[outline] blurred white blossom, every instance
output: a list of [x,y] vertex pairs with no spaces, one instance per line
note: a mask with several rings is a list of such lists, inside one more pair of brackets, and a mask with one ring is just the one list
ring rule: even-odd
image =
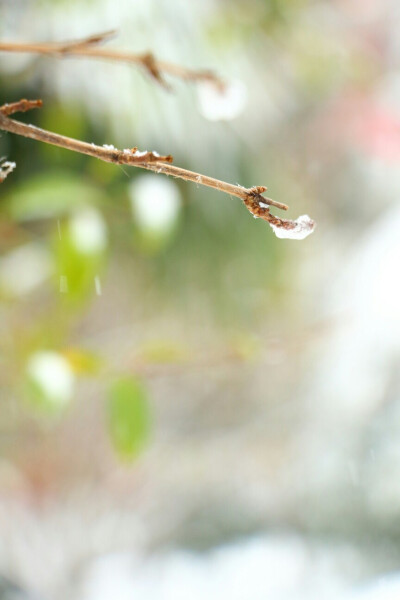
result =
[[45,401],[55,408],[62,408],[69,403],[73,395],[75,379],[72,369],[68,361],[61,354],[51,351],[38,351],[29,358],[26,369],[29,380],[33,383],[43,396]]
[[136,178],[130,187],[130,197],[132,209],[136,222],[140,228],[151,233],[160,234],[168,233],[172,228],[177,220],[181,206],[181,196],[178,188],[175,183],[171,180],[161,176],[150,174],[148,175],[142,175]]
[[51,259],[49,253],[45,247],[35,242],[18,247],[10,251],[0,258],[0,288],[10,295],[20,296],[30,292],[48,278],[51,273],[52,268]]
[[214,83],[209,81],[205,81],[198,84],[197,88],[198,98],[198,105],[200,113],[207,119],[211,121],[230,120],[234,119],[242,113],[245,107],[247,99],[247,89],[243,82],[236,79],[225,84],[221,87]]
[[107,243],[107,231],[105,222],[99,211],[91,207],[87,207],[72,217],[69,226],[69,230],[72,242],[78,251],[84,254],[95,254],[104,250]]

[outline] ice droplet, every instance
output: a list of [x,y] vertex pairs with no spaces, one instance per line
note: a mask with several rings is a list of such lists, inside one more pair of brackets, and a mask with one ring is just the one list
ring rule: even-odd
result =
[[270,225],[274,232],[277,237],[283,239],[293,239],[300,240],[304,239],[310,235],[314,231],[315,227],[315,222],[307,215],[301,215],[295,222],[295,227],[291,229],[286,229],[282,227],[279,227],[271,223]]

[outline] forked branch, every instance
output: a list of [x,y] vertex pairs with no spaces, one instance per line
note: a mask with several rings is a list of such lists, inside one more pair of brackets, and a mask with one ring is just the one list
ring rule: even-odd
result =
[[297,237],[301,239],[313,231],[315,224],[310,218],[301,217],[296,221],[279,218],[271,214],[269,205],[286,211],[288,206],[261,195],[268,189],[263,186],[246,188],[181,168],[172,164],[173,159],[171,155],[162,156],[154,151],[139,151],[136,147],[129,149],[118,150],[111,145],[100,146],[68,137],[11,119],[10,115],[42,106],[42,100],[27,100],[23,99],[18,102],[7,104],[0,107],[0,129],[8,132],[90,156],[104,161],[121,165],[135,166],[141,168],[168,175],[221,191],[240,198],[254,217],[263,219],[270,223],[278,237]]
[[210,81],[219,86],[223,86],[223,82],[217,75],[210,71],[188,69],[176,64],[157,59],[151,52],[136,54],[135,53],[100,47],[102,43],[115,35],[115,30],[97,34],[79,40],[58,42],[24,43],[16,42],[0,42],[0,52],[27,53],[45,55],[59,58],[70,57],[87,58],[109,60],[139,65],[143,67],[150,75],[164,87],[169,87],[163,78],[165,74],[170,75],[188,81]]

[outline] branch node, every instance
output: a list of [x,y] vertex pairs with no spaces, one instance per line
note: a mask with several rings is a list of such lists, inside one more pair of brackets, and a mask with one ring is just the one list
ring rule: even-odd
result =
[[155,57],[151,52],[147,52],[141,56],[141,60],[142,64],[152,78],[156,80],[160,85],[169,90],[170,87],[162,76],[161,71],[159,67],[158,62]]
[[253,204],[259,208],[265,209],[269,206],[273,206],[282,210],[289,210],[287,205],[261,195],[268,189],[264,186],[255,186],[244,191],[243,199],[245,204],[247,200],[251,199]]
[[7,117],[17,112],[26,112],[32,109],[38,108],[42,107],[43,103],[41,99],[33,100],[22,99],[13,103],[7,103],[1,106],[0,107],[0,112],[2,115]]
[[255,186],[251,188],[250,188],[248,193],[255,196],[260,195],[266,191],[267,189],[267,187],[263,186]]

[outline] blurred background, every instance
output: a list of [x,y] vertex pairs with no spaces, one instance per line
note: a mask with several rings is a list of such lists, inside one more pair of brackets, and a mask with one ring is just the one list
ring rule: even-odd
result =
[[175,164],[242,186],[268,185],[268,195],[290,206],[289,219],[307,213],[318,223],[315,233],[305,241],[279,240],[265,222],[253,219],[239,200],[206,188],[132,168],[124,168],[1,132],[0,156],[17,164],[0,189],[0,597],[93,600],[245,599],[400,598],[400,293],[399,282],[400,246],[399,170],[400,152],[400,6],[396,0],[118,0],[0,0],[0,41],[65,41],[112,29],[119,31],[108,46],[139,53],[152,50],[158,58],[195,69],[214,69],[227,83],[224,93],[208,85],[166,77],[172,90],[166,91],[138,67],[82,58],[60,58],[0,53],[0,104],[24,98],[43,98],[44,108],[15,118],[88,142],[173,154]]

